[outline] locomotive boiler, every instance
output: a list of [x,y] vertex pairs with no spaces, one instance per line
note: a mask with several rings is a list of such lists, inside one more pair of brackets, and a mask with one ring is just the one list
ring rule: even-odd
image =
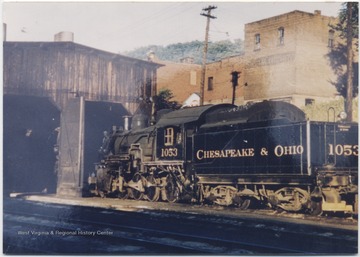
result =
[[306,120],[303,112],[295,106],[284,102],[265,101],[245,106],[235,106],[230,104],[208,105],[177,110],[159,112],[156,123],[148,126],[147,118],[143,115],[133,116],[131,130],[114,132],[109,139],[106,154],[100,163],[96,165],[96,171],[88,178],[91,192],[101,196],[112,196],[123,198],[146,199],[150,201],[188,201],[202,203],[213,203],[227,206],[234,205],[246,210],[252,204],[259,206],[265,205],[293,212],[307,212],[318,215],[324,211],[357,213],[358,193],[358,127],[357,123],[333,122],[318,122]]

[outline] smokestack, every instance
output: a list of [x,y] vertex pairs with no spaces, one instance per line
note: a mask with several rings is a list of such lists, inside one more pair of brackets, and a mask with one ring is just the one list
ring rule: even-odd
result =
[[60,32],[56,34],[55,33],[54,40],[56,42],[74,42],[74,33],[65,31],[61,32]]

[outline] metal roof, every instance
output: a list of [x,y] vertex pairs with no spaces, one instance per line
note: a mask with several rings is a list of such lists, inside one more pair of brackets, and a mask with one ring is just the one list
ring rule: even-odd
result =
[[215,111],[209,113],[206,117],[206,124],[201,125],[201,128],[208,128],[220,126],[233,125],[243,123],[257,122],[266,121],[287,120],[287,122],[298,122],[305,121],[305,113],[297,107],[289,103],[280,101],[264,101],[262,102],[254,103],[249,105],[239,106],[232,109]]
[[53,41],[36,42],[12,41],[3,42],[4,51],[10,51],[11,48],[32,48],[51,49],[51,48],[72,50],[81,51],[87,54],[96,55],[102,58],[117,61],[126,61],[132,63],[136,63],[149,65],[158,68],[164,66],[163,64],[152,62],[131,57],[98,49],[87,46],[73,42],[65,41],[51,42]]

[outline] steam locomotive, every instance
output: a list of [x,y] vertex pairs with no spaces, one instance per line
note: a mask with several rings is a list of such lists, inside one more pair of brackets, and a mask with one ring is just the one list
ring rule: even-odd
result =
[[247,209],[251,205],[266,206],[291,212],[306,212],[318,215],[324,211],[353,213],[358,214],[358,123],[334,122],[318,122],[306,120],[304,112],[289,103],[273,101],[265,101],[260,103],[243,106],[227,104],[199,106],[172,111],[159,111],[156,123],[149,126],[147,117],[143,115],[134,115],[131,130],[116,130],[109,138],[104,158],[96,166],[96,170],[89,178],[89,185],[92,193],[105,197],[109,196],[122,198],[145,199],[153,201],[213,203],[226,206],[234,205],[241,209]]

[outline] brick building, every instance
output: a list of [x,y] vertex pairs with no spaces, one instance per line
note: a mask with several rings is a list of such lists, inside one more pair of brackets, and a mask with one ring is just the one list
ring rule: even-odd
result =
[[[286,101],[301,107],[309,103],[327,101],[335,98],[337,93],[335,87],[330,83],[336,79],[326,56],[336,37],[328,25],[336,24],[336,18],[323,16],[319,10],[312,13],[294,11],[288,13],[249,23],[245,25],[245,54],[240,56],[234,56],[215,62],[207,64],[204,97],[204,103],[214,103],[231,102],[232,96],[231,72],[236,71],[241,72],[235,94],[235,104],[243,104],[249,102],[267,100],[279,100]],[[200,91],[200,81],[201,67],[192,66],[192,72],[197,74],[197,85],[191,85],[184,80],[185,74],[176,69],[179,64],[160,62],[166,65],[158,69],[158,89],[166,87],[172,90],[177,101],[181,102],[189,95]],[[188,77],[190,72],[184,71]]]
[[300,107],[315,101],[325,101],[336,96],[336,88],[329,82],[335,79],[335,75],[329,65],[329,62],[326,56],[329,50],[329,37],[331,33],[329,25],[336,24],[336,19],[332,17],[322,16],[320,11],[310,13],[299,11],[294,11],[285,14],[254,22],[245,25],[245,53],[246,61],[244,73],[244,79],[248,86],[244,89],[244,101],[254,101],[268,99],[274,99],[290,102]]
[[243,75],[245,67],[245,61],[244,56],[235,56],[226,58],[219,61],[208,64],[206,68],[206,77],[204,93],[204,103],[207,104],[232,103],[233,92],[232,79],[231,73],[235,71],[240,72],[238,81],[238,85],[235,89],[235,99],[234,104],[240,105],[244,103],[244,91],[246,86]]
[[182,103],[189,97],[194,93],[198,93],[200,83],[201,65],[193,64],[190,59],[186,58],[182,59],[179,63],[167,61],[163,61],[158,59],[153,55],[149,60],[153,61],[159,64],[163,65],[157,72],[157,88],[158,92],[163,89],[171,89],[176,101]]

